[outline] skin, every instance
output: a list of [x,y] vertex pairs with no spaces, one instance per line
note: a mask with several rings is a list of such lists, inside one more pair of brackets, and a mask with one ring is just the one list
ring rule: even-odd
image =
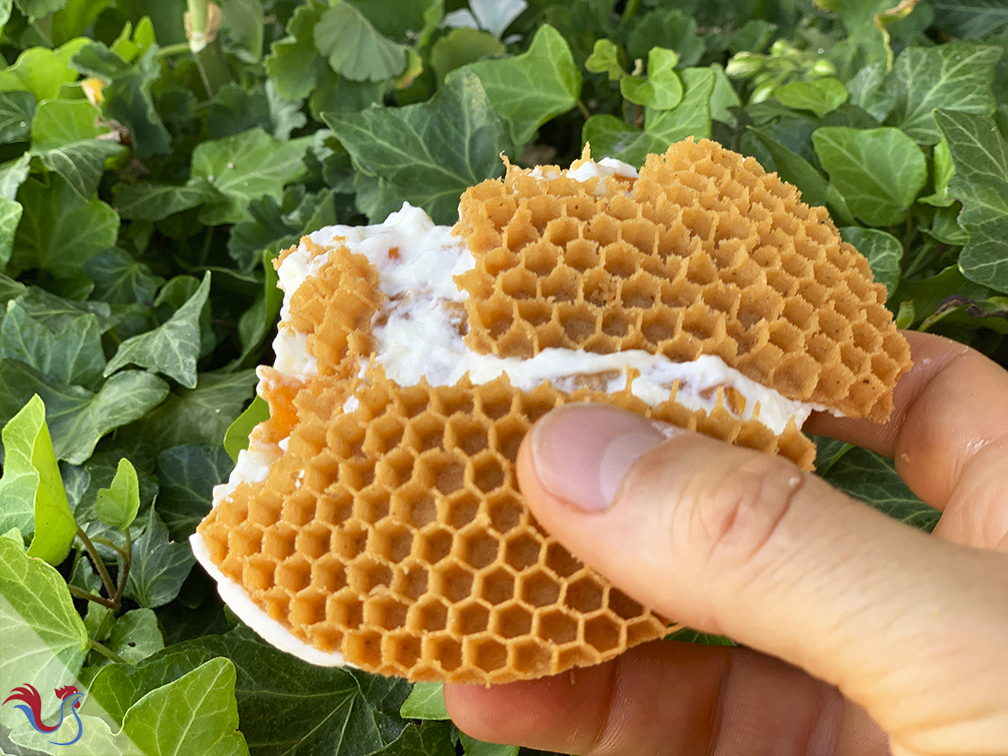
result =
[[[1008,753],[1008,474],[1008,372],[978,353],[940,337],[906,332],[915,365],[895,389],[895,411],[886,425],[822,414],[811,418],[805,430],[858,444],[894,458],[899,474],[921,499],[944,513],[931,537],[889,519],[782,460],[681,431],[667,439],[646,421],[611,408],[571,406],[552,411],[525,437],[518,459],[519,484],[536,518],[574,553],[639,602],[699,630],[730,635],[743,647],[729,648],[660,641],[640,645],[608,663],[543,679],[490,687],[445,685],[445,704],[459,728],[479,739],[578,754],[717,754],[914,755]],[[609,442],[577,431],[584,424],[621,438],[627,452],[610,472],[560,470],[563,460],[594,459],[590,446]],[[582,511],[600,475],[603,499],[613,504],[601,511]],[[604,482],[621,464],[627,469],[616,484]]]

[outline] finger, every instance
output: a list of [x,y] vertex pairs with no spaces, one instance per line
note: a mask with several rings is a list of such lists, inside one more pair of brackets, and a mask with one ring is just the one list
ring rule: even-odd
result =
[[[910,345],[914,366],[897,384],[894,395],[895,409],[889,421],[883,424],[852,418],[836,418],[827,413],[816,413],[804,427],[809,432],[852,442],[894,458],[898,472],[916,494],[929,505],[943,510],[969,462],[987,446],[1004,438],[1008,432],[1008,372],[981,354],[959,343],[929,334],[904,332]],[[999,472],[1008,473],[1008,463],[1000,463]],[[996,455],[984,454],[989,461],[997,460]]]
[[714,756],[762,756],[768,753],[785,754],[881,756],[888,753],[887,736],[859,709],[843,702],[837,691],[791,666],[749,650],[659,641],[639,646],[611,662],[546,679],[494,686],[445,685],[445,700],[454,722],[464,731],[481,740],[513,743],[539,749],[597,756],[632,754],[710,754]]
[[706,631],[726,634],[748,646],[783,659],[836,686],[904,744],[924,752],[954,752],[963,744],[1008,743],[1008,650],[1002,640],[1008,621],[1008,556],[959,547],[929,537],[848,498],[783,459],[732,446],[678,428],[660,432],[645,418],[602,405],[568,405],[545,415],[526,438],[518,454],[518,474],[522,492],[539,522],[572,552],[634,598],[664,615]]

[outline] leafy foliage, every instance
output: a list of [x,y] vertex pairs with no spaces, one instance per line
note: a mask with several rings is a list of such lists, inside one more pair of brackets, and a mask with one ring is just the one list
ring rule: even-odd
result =
[[24,536],[33,536],[27,554],[57,565],[65,559],[76,532],[76,527],[60,474],[45,417],[45,406],[37,394],[3,427],[4,466],[0,484],[0,497],[4,502],[0,533],[16,526]]
[[[502,171],[501,153],[517,164],[569,163],[589,140],[595,157],[612,156],[640,166],[647,155],[686,137],[711,137],[754,158],[798,187],[807,202],[826,206],[844,238],[866,255],[901,326],[951,335],[1008,365],[1008,18],[1002,1],[795,0],[785,3],[433,0],[226,0],[218,36],[195,55],[188,43],[180,0],[17,0],[0,4],[0,30],[9,66],[0,73],[0,411],[5,453],[0,489],[0,675],[46,685],[69,672],[87,686],[83,751],[98,753],[454,754],[516,756],[518,747],[478,743],[447,721],[439,686],[308,666],[266,645],[242,625],[232,629],[211,582],[197,569],[187,541],[266,408],[254,395],[255,365],[271,361],[270,344],[281,302],[272,259],[302,235],[327,225],[379,221],[407,201],[452,224],[461,191]],[[931,529],[939,517],[905,489],[891,462],[864,450],[820,439],[820,474],[842,490],[917,528]],[[4,737],[19,746],[52,753],[53,745],[12,719],[0,708]],[[731,642],[683,630],[676,641]]]

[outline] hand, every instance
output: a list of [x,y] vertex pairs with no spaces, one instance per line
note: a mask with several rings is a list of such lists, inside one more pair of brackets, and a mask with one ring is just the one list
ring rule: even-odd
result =
[[896,409],[887,425],[820,414],[811,420],[806,430],[850,441],[895,458],[897,470],[918,497],[944,512],[931,537],[847,497],[789,462],[683,431],[664,434],[642,417],[598,405],[573,405],[548,413],[525,438],[518,457],[518,479],[529,506],[544,528],[623,591],[663,615],[706,632],[729,635],[745,647],[727,648],[658,641],[638,646],[609,663],[540,680],[491,687],[446,685],[446,705],[459,727],[476,738],[578,754],[753,754],[911,755],[1008,753],[1008,373],[978,353],[939,337],[908,332],[915,366],[895,390]]

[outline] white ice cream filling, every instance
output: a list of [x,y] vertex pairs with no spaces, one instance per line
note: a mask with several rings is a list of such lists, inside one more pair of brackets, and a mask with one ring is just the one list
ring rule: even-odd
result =
[[[473,352],[464,342],[463,308],[467,294],[456,286],[453,276],[471,269],[476,264],[463,239],[452,236],[450,227],[435,225],[423,210],[406,204],[382,224],[363,227],[333,226],[313,233],[310,239],[324,248],[343,236],[353,252],[363,253],[379,272],[381,290],[389,300],[374,327],[375,361],[382,365],[388,377],[400,385],[415,385],[424,376],[431,385],[453,385],[467,373],[473,382],[481,385],[506,373],[513,386],[528,392],[547,380],[560,390],[570,391],[582,385],[598,385],[600,378],[609,394],[626,388],[630,368],[640,372],[631,385],[631,392],[652,407],[668,401],[677,382],[676,400],[691,410],[713,411],[717,404],[717,388],[733,388],[746,399],[741,419],[756,419],[778,435],[792,418],[799,428],[814,409],[824,409],[820,405],[792,400],[734,370],[717,356],[705,355],[691,362],[676,362],[640,349],[604,354],[558,348],[545,349],[529,359]],[[278,370],[305,378],[315,374],[314,362],[307,358],[302,335],[285,328],[275,342]],[[301,282],[324,264],[325,255],[314,257],[304,244],[281,264],[280,275],[286,303]],[[603,165],[586,163],[576,170],[586,172],[586,166]]]

